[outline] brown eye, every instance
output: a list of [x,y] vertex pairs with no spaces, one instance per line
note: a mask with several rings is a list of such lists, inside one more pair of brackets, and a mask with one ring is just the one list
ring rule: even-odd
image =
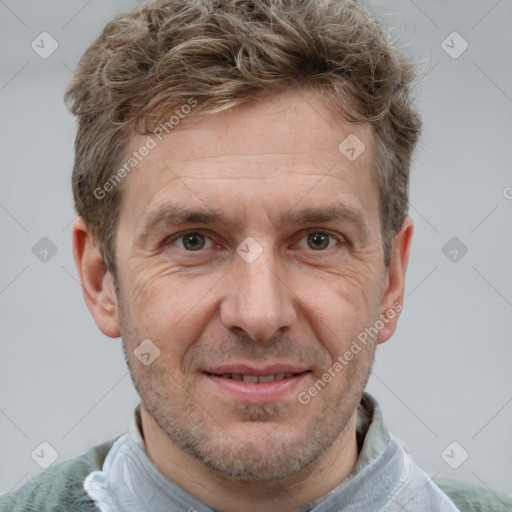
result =
[[321,250],[325,249],[329,247],[330,239],[331,238],[329,234],[321,232],[310,233],[307,237],[307,241],[308,247],[314,250]]
[[203,234],[199,233],[188,233],[181,236],[178,240],[179,242],[181,239],[181,244],[184,249],[191,251],[196,251],[201,249],[205,246],[206,238]]

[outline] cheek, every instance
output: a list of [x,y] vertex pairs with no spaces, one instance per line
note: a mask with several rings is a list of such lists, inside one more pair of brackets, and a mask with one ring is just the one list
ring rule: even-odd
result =
[[175,360],[183,354],[191,343],[198,338],[214,308],[212,301],[215,285],[220,277],[204,276],[186,277],[170,269],[168,264],[149,268],[131,268],[130,272],[133,278],[126,280],[123,289],[123,314],[125,322],[132,325],[138,333],[138,337],[149,338],[160,348],[162,356]]
[[181,283],[180,275],[168,265],[161,264],[149,265],[142,261],[131,266],[128,271],[130,275],[125,279],[127,297],[134,315],[140,320],[148,321],[153,326],[157,320],[170,322],[174,319],[178,320],[185,314],[189,302],[194,291]]
[[301,311],[306,320],[312,327],[317,337],[334,359],[344,352],[353,340],[367,327],[372,323],[378,314],[379,298],[379,286],[369,268],[365,270],[358,269],[327,276],[323,278],[296,278],[296,285],[293,289],[300,304]]
[[335,289],[335,293],[344,301],[352,304],[359,312],[363,316],[373,315],[381,300],[381,291],[383,280],[378,272],[379,268],[375,265],[366,264],[356,267],[350,267],[344,270]]

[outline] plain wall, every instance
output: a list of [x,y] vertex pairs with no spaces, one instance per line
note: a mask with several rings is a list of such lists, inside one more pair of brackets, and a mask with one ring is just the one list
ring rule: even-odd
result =
[[[368,389],[382,405],[385,421],[425,470],[512,493],[512,333],[512,146],[510,124],[512,117],[512,3],[492,0],[413,1],[391,0],[371,2],[373,9],[391,25],[404,50],[423,63],[424,75],[418,86],[418,103],[424,119],[424,133],[412,171],[410,213],[416,224],[407,280],[405,304],[396,335],[378,349],[374,371]],[[74,217],[70,184],[75,123],[63,104],[63,93],[80,56],[114,14],[135,4],[129,1],[7,0],[0,3],[0,170],[0,222],[2,237],[0,253],[0,303],[2,334],[0,368],[0,493],[17,488],[42,469],[30,455],[46,441],[59,453],[54,464],[83,453],[89,447],[126,432],[130,412],[139,401],[125,365],[120,340],[108,339],[97,329],[83,301],[72,256],[70,225]],[[51,56],[43,60],[30,46],[46,30],[60,45]],[[452,59],[441,44],[455,30],[470,44],[464,54]],[[459,463],[466,450],[468,458],[455,470],[440,455],[453,441],[457,441],[450,463]],[[452,54],[462,48],[463,40],[452,36],[446,42]],[[50,250],[44,263],[33,252]],[[39,242],[46,236],[58,251],[53,257],[47,241]],[[442,248],[455,236],[459,247]],[[461,258],[460,243],[468,248]],[[450,261],[456,249],[458,261]]]

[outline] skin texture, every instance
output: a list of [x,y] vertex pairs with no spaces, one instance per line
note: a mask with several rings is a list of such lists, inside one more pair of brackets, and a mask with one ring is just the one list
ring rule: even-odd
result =
[[[157,144],[124,181],[120,220],[116,240],[117,294],[87,225],[80,217],[74,223],[74,252],[87,304],[100,330],[109,337],[122,336],[124,352],[141,402],[142,428],[149,457],[164,475],[209,504],[229,511],[255,511],[293,511],[327,494],[349,475],[357,459],[356,409],[370,372],[376,345],[387,340],[395,331],[398,313],[383,326],[373,343],[368,343],[306,406],[297,399],[298,392],[307,391],[362,332],[403,299],[405,275],[413,228],[409,217],[395,237],[390,267],[384,268],[377,191],[372,175],[374,136],[371,126],[334,118],[313,91],[290,91],[186,125],[186,121]],[[278,400],[255,404],[237,400],[217,387],[202,371],[208,366],[241,362],[260,369],[275,362],[301,366],[309,370],[297,389]],[[222,216],[222,220],[200,223],[195,218],[182,225],[164,223],[147,230],[147,221],[153,212],[172,205]],[[358,212],[360,223],[344,218],[287,222],[293,213],[342,204]],[[367,149],[352,163],[337,148],[349,134],[355,134]],[[148,367],[135,358],[134,349],[145,339],[149,338],[161,353]],[[263,252],[249,264],[235,251],[248,236],[257,241]],[[193,241],[202,248],[192,251],[181,236],[186,230],[198,233]],[[143,145],[146,137],[133,136],[127,154]],[[319,233],[325,245],[311,245],[310,233]]]

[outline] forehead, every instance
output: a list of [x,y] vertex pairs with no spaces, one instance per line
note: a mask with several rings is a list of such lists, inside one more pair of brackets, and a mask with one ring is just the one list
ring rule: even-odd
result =
[[[331,202],[341,195],[356,208],[364,210],[374,202],[378,194],[372,178],[374,134],[370,125],[359,123],[350,123],[330,113],[320,98],[313,91],[280,93],[261,101],[215,114],[193,119],[193,123],[187,125],[187,117],[168,134],[160,137],[151,136],[153,148],[140,161],[123,183],[122,210],[139,219],[147,212],[173,199],[182,205],[191,199],[218,202],[220,195],[225,199],[222,206],[236,205],[237,199],[259,201],[263,195],[269,202],[268,206],[277,211],[281,202],[285,209],[302,196],[314,202],[328,195]],[[127,157],[137,152],[148,140],[147,136],[136,135],[132,138],[126,150]],[[360,154],[354,159],[346,150],[352,147]]]

